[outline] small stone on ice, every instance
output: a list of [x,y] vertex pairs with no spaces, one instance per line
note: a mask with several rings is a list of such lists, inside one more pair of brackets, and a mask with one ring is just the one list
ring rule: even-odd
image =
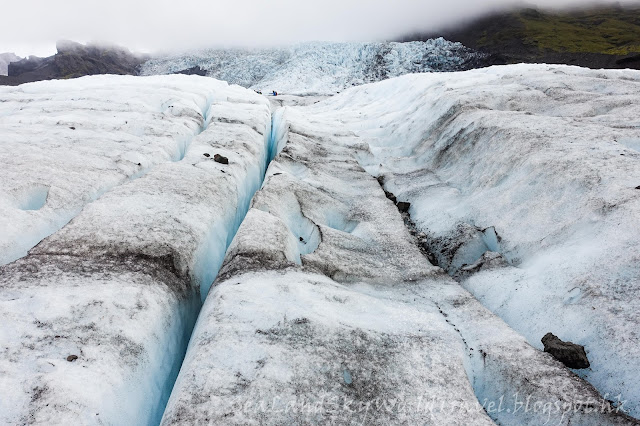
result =
[[229,164],[228,158],[223,156],[219,154],[215,154],[214,156],[214,160],[219,163],[224,164]]
[[210,157],[210,155],[211,154],[207,153],[202,154],[206,157]]
[[66,358],[68,362],[72,362],[78,359],[78,356],[76,355],[70,355]]
[[590,364],[583,346],[569,342],[564,342],[556,336],[551,333],[547,333],[541,340],[544,346],[544,351],[550,353],[555,358],[570,368],[577,369],[589,368]]
[[399,211],[404,213],[408,212],[408,211],[410,207],[410,203],[408,202],[398,202],[397,205],[397,207]]

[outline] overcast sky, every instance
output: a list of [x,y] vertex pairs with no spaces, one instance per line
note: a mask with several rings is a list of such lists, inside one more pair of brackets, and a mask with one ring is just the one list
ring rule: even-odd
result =
[[[341,41],[369,41],[390,39],[415,30],[428,31],[497,8],[522,5],[523,0],[261,0],[9,0],[3,2],[0,23],[0,52],[14,52],[21,56],[32,54],[47,56],[55,53],[55,40],[68,39],[82,42],[95,41],[107,41],[125,46],[134,51],[150,52],[216,46],[254,46],[275,45],[314,40]],[[543,6],[582,5],[588,3],[583,0],[532,0],[526,3]]]

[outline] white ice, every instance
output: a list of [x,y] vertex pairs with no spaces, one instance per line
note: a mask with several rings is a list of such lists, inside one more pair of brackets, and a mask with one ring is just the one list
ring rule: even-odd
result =
[[[415,54],[385,43],[372,47],[319,44],[292,51],[274,50],[280,68],[269,55],[236,76],[319,96],[270,98],[209,78],[192,76],[117,77],[101,76],[0,88],[0,217],[0,358],[0,423],[73,424],[292,424],[296,423],[523,424],[638,424],[613,409],[607,400],[626,400],[619,408],[640,415],[639,285],[640,141],[639,71],[601,71],[550,65],[516,65],[456,73],[413,74],[347,90],[326,100],[322,94],[413,70],[402,65]],[[541,349],[540,338],[547,332],[585,346],[592,367],[574,373]],[[358,68],[354,55],[374,56],[386,45],[390,50],[382,56],[384,76]],[[381,187],[406,203],[416,228],[405,220]],[[313,77],[322,64],[330,64],[333,78]],[[538,409],[513,411],[528,396]],[[255,57],[245,53],[234,58],[246,65]],[[183,65],[192,66],[211,57],[205,55]],[[227,157],[229,165],[214,161],[216,154]],[[205,305],[191,334],[203,297]],[[175,58],[158,67],[176,67]],[[441,267],[429,263],[429,250]],[[349,400],[359,412],[344,408]]]
[[[3,90],[3,134],[7,137],[2,147],[3,215],[11,221],[1,223],[13,232],[2,232],[3,247],[16,257],[53,231],[26,256],[0,268],[0,424],[158,424],[178,371],[201,303],[221,263],[227,247],[248,208],[253,193],[260,187],[270,151],[270,102],[251,91],[208,78],[180,76],[140,78],[110,76],[31,84]],[[229,165],[214,161],[215,154],[227,156]]]
[[[515,65],[448,74],[412,75],[350,90],[321,103],[298,109],[317,128],[338,128],[351,132],[370,149],[359,158],[362,165],[373,175],[385,177],[385,188],[396,195],[399,201],[411,201],[411,217],[430,240],[430,248],[449,273],[457,275],[463,265],[477,261],[485,250],[498,251],[506,263],[499,267],[486,267],[477,274],[461,274],[462,285],[536,347],[543,348],[540,339],[549,331],[563,339],[585,346],[592,367],[578,372],[609,398],[626,400],[624,407],[636,416],[640,416],[640,305],[637,295],[640,290],[640,226],[640,154],[635,150],[640,136],[640,72],[628,70],[590,70],[567,66]],[[491,226],[496,235],[484,235]]]
[[[363,169],[356,159],[367,157],[368,146],[334,116],[328,121],[320,110],[329,104],[317,104],[316,108],[286,108],[275,113],[273,129],[277,154],[232,245],[200,315],[183,365],[163,418],[162,425],[213,424],[493,424],[579,424],[583,425],[634,424],[627,417],[601,411],[610,405],[590,386],[549,355],[537,350],[439,268],[432,266],[418,248],[395,205],[385,195],[377,180]],[[531,406],[527,411],[520,405],[527,397]],[[494,246],[491,232],[487,229],[487,244]]]
[[477,56],[459,43],[453,43],[440,38],[421,42],[399,43],[337,43],[321,42],[305,43],[291,47],[257,50],[225,49],[202,50],[186,54],[156,58],[145,63],[142,68],[142,75],[167,74],[198,66],[205,70],[209,76],[265,92],[274,91],[285,94],[334,94],[349,87],[410,73],[423,72],[457,70],[468,60],[472,60]]
[[7,263],[22,256],[43,238],[59,229],[82,210],[84,206],[114,187],[142,176],[158,164],[180,160],[190,142],[203,128],[206,111],[218,92],[239,91],[212,79],[152,77],[145,78],[100,76],[69,81],[55,81],[0,88],[0,124],[0,160],[3,166],[0,170],[0,215],[4,219],[0,224],[0,264]]

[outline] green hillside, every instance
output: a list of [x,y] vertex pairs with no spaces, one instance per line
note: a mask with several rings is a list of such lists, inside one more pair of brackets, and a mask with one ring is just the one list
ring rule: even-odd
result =
[[411,35],[402,39],[403,41],[418,40],[441,36],[453,41],[458,41],[471,48],[487,52],[494,56],[495,63],[532,62],[565,63],[597,68],[616,68],[623,67],[640,68],[640,4],[634,6],[622,7],[595,7],[588,9],[565,11],[540,10],[531,8],[497,13],[473,20],[442,31]]
[[[613,55],[627,55],[633,53],[640,53],[640,8],[635,9],[603,9],[587,11],[559,13],[555,14],[530,9],[514,13],[524,26],[521,30],[523,43],[537,47],[540,51],[597,53]],[[477,44],[482,45],[482,40]]]

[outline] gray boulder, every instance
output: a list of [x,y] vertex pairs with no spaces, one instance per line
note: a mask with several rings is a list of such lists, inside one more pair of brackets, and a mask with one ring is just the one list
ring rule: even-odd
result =
[[590,366],[584,347],[580,345],[569,342],[565,342],[551,333],[547,333],[541,340],[544,346],[544,351],[550,353],[555,358],[571,369],[580,369],[589,368]]

